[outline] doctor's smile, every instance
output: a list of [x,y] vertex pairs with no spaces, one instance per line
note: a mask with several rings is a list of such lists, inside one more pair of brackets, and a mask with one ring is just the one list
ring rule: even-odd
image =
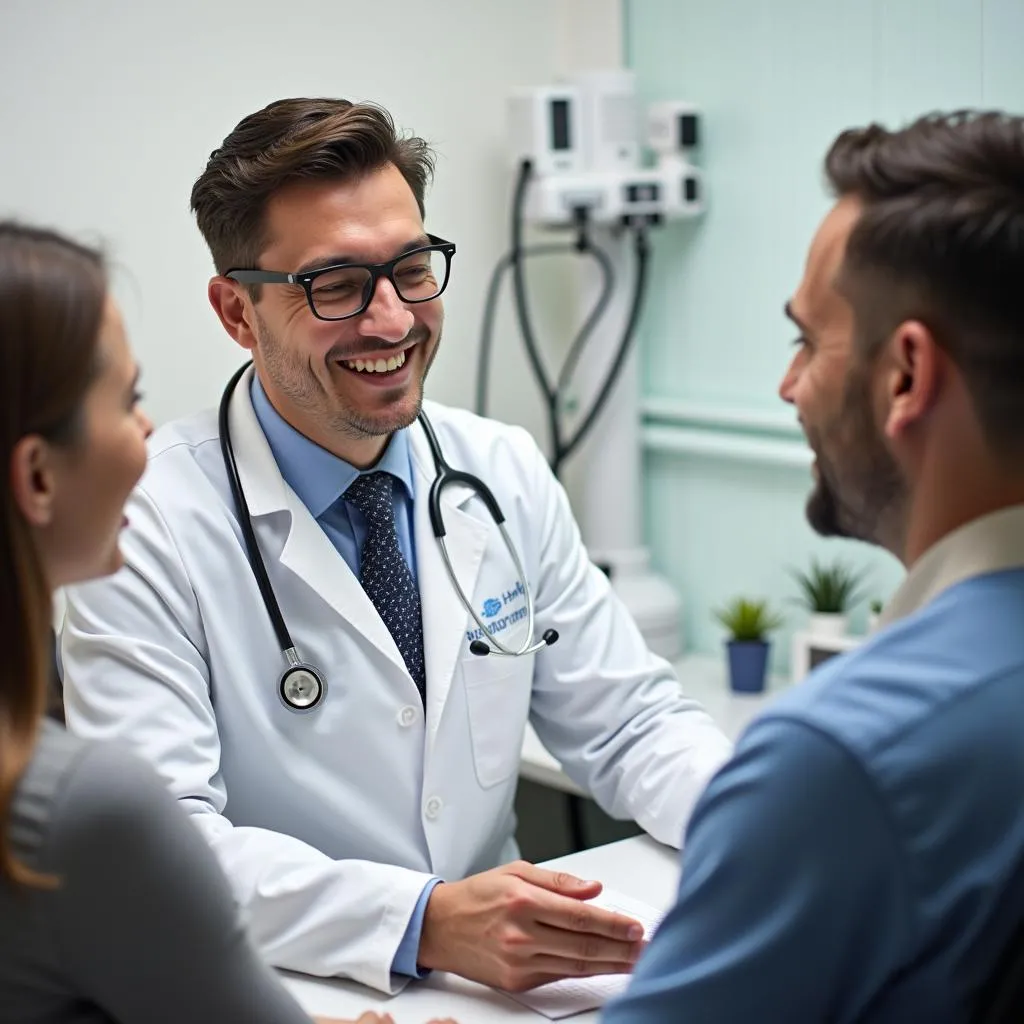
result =
[[[347,378],[355,378],[362,384],[375,388],[404,388],[419,382],[429,367],[424,365],[428,357],[429,332],[425,327],[417,326],[411,331],[407,341],[400,346],[381,346],[360,348],[355,355],[329,355],[329,363],[343,371]],[[346,379],[344,386],[349,386]]]
[[376,375],[392,374],[406,364],[406,352],[403,350],[398,353],[397,357],[393,355],[384,356],[380,355],[376,356],[371,355],[365,358],[343,361],[343,365],[348,369],[361,373]]

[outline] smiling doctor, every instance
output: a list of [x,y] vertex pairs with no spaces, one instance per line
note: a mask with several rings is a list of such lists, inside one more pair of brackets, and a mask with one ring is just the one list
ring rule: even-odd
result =
[[434,968],[515,990],[560,977],[628,971],[640,951],[637,922],[585,903],[600,886],[516,861],[513,804],[524,728],[529,717],[546,746],[610,815],[634,818],[657,839],[677,846],[693,803],[731,748],[703,710],[684,695],[668,664],[648,652],[633,621],[587,556],[563,492],[527,432],[422,400],[423,384],[442,337],[442,303],[456,246],[423,230],[423,199],[433,160],[423,140],[399,136],[385,110],[341,100],[289,99],[246,117],[210,158],[192,193],[192,206],[217,268],[208,296],[226,331],[253,359],[227,387],[221,409],[168,425],[153,436],[147,471],[132,500],[123,545],[127,565],[114,579],[73,589],[60,642],[69,728],[90,737],[125,737],[154,764],[220,857],[262,951],[278,967],[349,977],[388,992]]

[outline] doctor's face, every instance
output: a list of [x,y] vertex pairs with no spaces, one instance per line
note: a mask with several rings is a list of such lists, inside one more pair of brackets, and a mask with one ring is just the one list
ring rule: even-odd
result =
[[795,407],[815,459],[812,469],[815,484],[805,508],[810,525],[821,535],[850,537],[877,543],[886,543],[905,492],[902,474],[884,439],[881,426],[883,411],[875,408],[876,365],[855,342],[854,309],[836,286],[845,251],[846,241],[861,211],[858,202],[843,198],[825,218],[811,246],[803,279],[786,312],[798,327],[797,350],[780,385],[780,396]]
[[[442,329],[443,309],[440,299],[411,304],[402,302],[390,281],[381,278],[365,312],[343,321],[322,321],[313,315],[301,286],[265,285],[254,307],[254,362],[273,405],[295,428],[329,450],[349,449],[345,442],[381,438],[413,422],[421,407],[425,377],[436,353]],[[259,257],[260,268],[294,271],[337,263],[382,263],[415,246],[429,244],[414,195],[398,169],[389,165],[353,182],[318,181],[289,184],[270,199],[266,211],[267,246]]]

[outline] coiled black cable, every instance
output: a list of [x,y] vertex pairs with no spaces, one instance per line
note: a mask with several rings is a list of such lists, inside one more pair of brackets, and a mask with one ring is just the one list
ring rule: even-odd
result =
[[[610,259],[603,249],[592,244],[586,234],[587,221],[585,210],[577,214],[578,237],[575,245],[549,245],[526,248],[522,245],[524,197],[532,172],[531,161],[523,160],[520,165],[513,197],[511,215],[511,250],[501,258],[493,271],[486,298],[476,388],[476,409],[485,413],[495,310],[502,277],[510,267],[513,273],[514,307],[531,369],[542,394],[551,438],[551,467],[557,478],[566,459],[582,443],[606,405],[620,372],[636,330],[646,289],[649,254],[645,223],[633,224],[636,257],[633,294],[625,327],[616,352],[591,407],[575,433],[565,443],[560,418],[561,397],[569,383],[593,331],[606,312],[614,287],[614,270]],[[554,386],[549,381],[542,362],[527,301],[524,268],[525,257],[573,250],[595,256],[602,278],[598,299],[574,339]]]
[[[503,254],[492,272],[485,301],[480,340],[480,345],[475,392],[475,411],[480,415],[487,415],[487,396],[490,369],[490,358],[493,345],[493,330],[497,307],[497,301],[502,280],[512,262],[512,251]],[[575,246],[568,243],[550,243],[552,244],[529,247],[524,254],[529,257],[569,253],[575,251]]]
[[526,192],[532,172],[532,163],[528,160],[521,160],[513,197],[511,212],[511,247],[510,256],[513,279],[514,303],[520,330],[532,371],[541,391],[547,416],[549,432],[551,438],[552,460],[556,460],[561,448],[561,433],[558,411],[558,395],[556,389],[549,383],[542,364],[527,304],[524,271],[524,251],[522,243],[523,223],[523,210]]
[[557,476],[562,462],[579,446],[593,426],[609,398],[627,355],[638,324],[644,296],[646,291],[649,251],[645,228],[639,225],[635,230],[635,272],[633,296],[626,324],[618,349],[590,410],[577,430],[566,444],[557,452],[552,468]]

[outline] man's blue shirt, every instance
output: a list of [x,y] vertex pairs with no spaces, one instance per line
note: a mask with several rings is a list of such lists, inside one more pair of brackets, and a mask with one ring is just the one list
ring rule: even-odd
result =
[[637,968],[628,992],[606,1010],[606,1024],[680,1024],[691,1021],[871,1022],[878,1024],[950,1023],[968,1021],[973,1001],[1024,914],[1024,887],[1016,881],[1024,861],[1024,569],[1014,568],[965,579],[849,654],[831,660],[781,698],[744,734],[733,760],[711,781],[688,826],[678,899]]

